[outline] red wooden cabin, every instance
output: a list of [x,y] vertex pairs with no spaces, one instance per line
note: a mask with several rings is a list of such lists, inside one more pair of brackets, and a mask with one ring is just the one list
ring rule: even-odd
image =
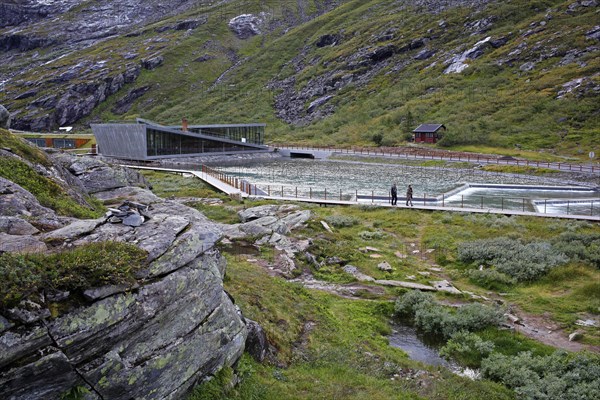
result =
[[436,143],[442,136],[442,130],[446,131],[446,127],[442,124],[422,124],[413,131],[414,137],[414,143]]

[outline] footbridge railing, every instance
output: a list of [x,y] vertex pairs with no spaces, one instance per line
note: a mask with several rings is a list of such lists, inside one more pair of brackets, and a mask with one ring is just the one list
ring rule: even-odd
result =
[[592,163],[584,163],[578,164],[563,162],[550,162],[519,159],[508,156],[503,157],[501,156],[496,157],[480,154],[474,154],[462,152],[453,152],[437,151],[418,148],[412,149],[403,147],[367,148],[361,148],[353,147],[349,148],[319,147],[287,145],[272,145],[273,148],[303,151],[328,152],[336,154],[340,154],[381,157],[403,159],[426,160],[434,160],[458,162],[465,162],[483,164],[507,165],[538,168],[545,168],[555,170],[588,173],[600,173],[600,165]]

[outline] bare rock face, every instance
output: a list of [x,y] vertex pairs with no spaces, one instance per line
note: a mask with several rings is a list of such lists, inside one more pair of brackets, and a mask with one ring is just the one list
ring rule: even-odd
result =
[[[148,252],[148,267],[139,273],[138,280],[134,285],[118,285],[90,288],[84,292],[85,303],[71,301],[70,292],[55,293],[51,291],[24,300],[17,306],[0,314],[0,398],[17,400],[34,399],[59,399],[75,387],[87,389],[86,399],[184,399],[191,387],[226,366],[233,366],[244,351],[248,328],[238,309],[222,288],[226,262],[214,245],[221,237],[220,228],[198,211],[176,202],[160,199],[145,189],[126,185],[141,180],[118,168],[114,170],[99,160],[64,157],[55,157],[79,184],[80,190],[98,191],[105,201],[123,201],[123,197],[132,194],[131,201],[147,200],[141,223],[135,226],[111,222],[108,217],[91,220],[64,219],[54,230],[41,233],[25,218],[57,218],[53,211],[40,206],[35,197],[14,183],[0,177],[0,251],[16,252],[16,246],[27,246],[27,252],[46,250],[46,246],[67,247],[111,240],[133,243]],[[51,314],[58,304],[63,311]]]
[[261,33],[260,25],[262,24],[262,18],[256,15],[250,14],[243,14],[238,16],[231,19],[228,24],[231,30],[241,39],[246,39],[256,35],[262,34]]

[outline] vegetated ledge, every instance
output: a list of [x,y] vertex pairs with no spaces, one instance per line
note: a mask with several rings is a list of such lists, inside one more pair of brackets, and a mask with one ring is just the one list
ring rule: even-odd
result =
[[[87,392],[89,398],[144,399],[182,398],[195,383],[215,373],[224,366],[232,366],[242,354],[247,334],[245,321],[223,289],[222,282],[226,261],[212,245],[221,237],[218,228],[199,212],[175,202],[160,199],[145,189],[127,186],[126,182],[115,183],[120,175],[115,172],[103,182],[112,183],[107,190],[93,189],[104,201],[122,201],[124,194],[130,195],[132,200],[149,205],[143,224],[136,227],[100,220],[55,219],[53,229],[43,234],[32,224],[25,230],[2,230],[1,235],[20,239],[35,238],[43,247],[51,243],[57,248],[89,248],[111,240],[133,243],[147,255],[140,269],[131,271],[137,279],[85,291],[88,302],[70,301],[77,295],[62,291],[36,293],[15,306],[2,311],[0,318],[0,397],[17,399],[36,398],[57,399],[68,393]],[[77,177],[88,184],[95,171],[100,171],[106,179],[112,170],[102,162],[73,159],[69,169],[78,171]],[[0,218],[13,222],[1,226],[13,227],[29,213],[32,223],[39,225],[39,215],[32,214],[26,209],[2,208],[13,212]],[[35,198],[29,194],[28,207],[52,216],[52,210],[34,204]],[[11,205],[16,192],[1,192],[0,204],[7,200]]]

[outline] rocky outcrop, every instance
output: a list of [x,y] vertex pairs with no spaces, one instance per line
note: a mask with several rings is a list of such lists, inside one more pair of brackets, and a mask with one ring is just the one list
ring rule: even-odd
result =
[[127,94],[123,97],[118,100],[112,110],[112,112],[119,115],[124,114],[129,111],[134,101],[143,96],[150,88],[150,86],[146,85],[141,87],[129,90]]
[[[93,220],[65,219],[61,228],[43,232],[24,220],[46,215],[55,216],[52,210],[41,207],[33,196],[13,183],[0,178],[0,234],[1,252],[14,250],[6,247],[13,243],[31,246],[28,251],[45,250],[46,246],[69,248],[93,242],[120,241],[135,244],[147,252],[147,268],[139,272],[136,284],[90,288],[83,293],[86,302],[72,301],[74,294],[49,292],[25,300],[0,316],[0,397],[10,399],[57,399],[73,390],[85,390],[87,399],[183,399],[192,386],[212,375],[225,366],[232,366],[244,351],[247,334],[246,322],[223,288],[225,260],[214,246],[221,236],[220,228],[198,211],[176,202],[160,199],[143,188],[127,186],[127,183],[144,181],[119,170],[114,170],[97,159],[75,158],[62,154],[57,167],[69,170],[85,190],[99,194],[107,202],[117,203],[128,195],[127,209],[144,215],[141,224],[130,225],[111,221],[113,215]],[[264,357],[265,336],[260,329],[253,327],[254,357]],[[63,311],[51,315],[50,309]],[[44,248],[34,248],[37,242]]]
[[[0,51],[6,52],[9,60],[19,66],[15,74],[26,73],[29,68],[40,68],[45,71],[34,81],[15,80],[16,86],[10,91],[14,93],[10,98],[21,99],[34,86],[44,91],[39,98],[34,98],[28,103],[19,102],[11,105],[15,129],[38,131],[54,130],[59,126],[72,124],[86,116],[109,96],[117,92],[124,84],[133,82],[139,74],[142,66],[149,69],[158,67],[159,54],[152,59],[133,63],[123,71],[122,57],[109,55],[98,63],[80,59],[76,65],[53,66],[45,67],[53,60],[40,57],[40,51],[32,57],[31,53],[39,49],[51,47],[53,56],[70,53],[92,46],[114,35],[124,34],[169,16],[184,12],[198,4],[193,0],[181,0],[167,5],[156,0],[144,1],[140,0],[106,1],[101,4],[83,3],[78,0],[64,0],[53,2],[26,0],[17,4],[0,4],[3,26],[14,26],[9,33],[0,37]],[[185,30],[194,29],[206,22],[205,17],[180,21],[174,24],[164,26],[164,30]],[[53,94],[49,94],[48,88],[56,88]],[[80,7],[76,13],[71,10],[76,6]],[[11,74],[0,79],[13,78]]]
[[[51,78],[49,82],[42,82],[50,87],[60,84],[67,84],[65,90],[59,95],[51,95],[47,94],[34,98],[28,107],[27,114],[19,115],[20,110],[14,111],[18,115],[13,124],[14,129],[41,131],[46,131],[54,129],[58,126],[69,125],[90,114],[95,107],[101,103],[109,96],[117,92],[124,85],[135,81],[142,70],[140,65],[130,63],[125,65],[122,71],[115,74],[109,74],[106,70],[98,74],[94,71],[103,66],[93,63],[83,62],[69,68],[59,75]],[[90,76],[90,74],[96,75],[91,80],[80,83],[69,84],[73,80],[82,76]],[[32,97],[38,95],[36,91],[30,92]]]
[[242,14],[231,19],[228,24],[229,28],[241,39],[245,39],[261,34],[261,26],[264,20],[264,15]]
[[242,210],[238,214],[242,223],[231,225],[220,225],[224,235],[227,240],[253,239],[256,247],[267,245],[276,249],[275,261],[272,268],[275,273],[287,278],[291,278],[296,268],[295,260],[298,254],[303,254],[309,248],[311,241],[307,239],[298,239],[288,236],[292,230],[302,227],[310,218],[312,214],[309,210],[300,210],[294,205],[265,205]]
[[444,74],[459,73],[466,69],[468,66],[467,60],[470,60],[478,58],[482,56],[485,50],[490,44],[491,37],[488,36],[484,39],[477,42],[470,48],[466,50],[459,54],[454,55],[451,59],[447,61],[447,66],[445,70],[444,69]]
[[6,129],[10,128],[10,114],[6,108],[4,106],[0,105],[0,128]]

